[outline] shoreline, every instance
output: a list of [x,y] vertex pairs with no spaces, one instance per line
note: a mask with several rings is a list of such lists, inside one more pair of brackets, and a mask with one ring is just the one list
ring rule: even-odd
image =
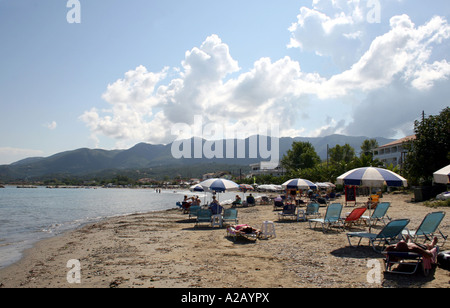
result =
[[[47,287],[82,288],[136,287],[141,288],[348,288],[411,287],[450,288],[450,273],[438,267],[432,279],[413,276],[386,277],[382,274],[382,284],[367,283],[367,262],[374,259],[382,262],[383,255],[376,253],[363,242],[364,247],[355,248],[349,247],[344,231],[335,231],[325,234],[319,229],[310,229],[307,222],[278,221],[278,214],[270,205],[245,208],[239,208],[239,222],[260,228],[262,221],[274,221],[277,235],[275,239],[259,240],[255,243],[232,240],[226,237],[226,228],[194,227],[194,221],[176,209],[107,218],[38,242],[31,248],[25,251],[20,261],[0,270],[0,288],[43,288]],[[447,208],[433,209],[424,207],[422,203],[409,203],[410,195],[385,195],[386,201],[393,202],[388,214],[392,218],[411,218],[410,228],[417,227],[426,214]],[[69,270],[66,263],[71,260],[79,260],[81,269],[81,284],[68,284],[67,277]],[[441,230],[446,234],[450,234],[449,216],[441,223]],[[351,211],[353,207],[344,208],[343,213]],[[446,243],[445,250],[449,249]]]
[[[181,195],[181,190],[176,194],[172,191],[165,191],[161,198],[173,199],[173,202],[156,202],[156,207],[151,204],[147,205],[143,202],[137,201],[141,199],[146,202],[147,197],[143,198],[139,198],[145,191],[145,195],[150,194],[150,200],[159,199],[158,195],[151,190],[145,189],[121,189],[117,188],[91,189],[82,189],[80,197],[94,200],[103,194],[119,194],[119,199],[128,194],[124,191],[139,191],[138,197],[133,202],[130,207],[127,199],[115,203],[115,209],[109,210],[106,205],[96,210],[96,205],[85,207],[78,207],[77,201],[80,196],[77,192],[81,189],[62,189],[58,192],[53,189],[48,189],[44,186],[41,186],[36,189],[25,189],[25,196],[38,196],[43,198],[49,195],[53,198],[62,198],[66,196],[64,191],[72,190],[67,194],[72,198],[68,204],[75,204],[75,207],[69,209],[70,213],[66,213],[55,206],[56,211],[42,215],[37,219],[30,219],[30,222],[26,221],[22,224],[20,214],[20,207],[11,207],[12,210],[11,219],[7,216],[9,213],[9,204],[14,204],[14,200],[15,196],[21,194],[22,189],[9,185],[5,192],[7,197],[2,200],[2,212],[5,216],[5,226],[0,235],[0,269],[4,268],[20,260],[24,251],[30,248],[39,241],[54,237],[106,219],[140,213],[170,209],[175,207],[175,201],[182,199]],[[9,223],[14,220],[17,223]],[[28,212],[32,213],[33,209]],[[32,218],[32,214],[28,215]]]
[[[0,267],[0,271],[5,270],[9,267],[13,266],[21,261],[26,257],[29,252],[42,242],[51,241],[57,239],[58,237],[62,237],[70,235],[70,233],[75,232],[89,226],[104,222],[111,219],[120,218],[125,218],[129,216],[136,215],[140,215],[149,214],[174,210],[173,207],[172,209],[160,210],[122,214],[108,216],[90,219],[90,221],[86,221],[81,223],[77,226],[71,227],[63,231],[59,231],[54,234],[51,232],[44,236],[34,239],[26,239],[29,243],[25,245],[30,247],[22,249],[17,253],[21,256],[18,256],[15,261],[10,261],[9,264],[3,267]],[[67,222],[66,224],[75,224],[77,221]]]

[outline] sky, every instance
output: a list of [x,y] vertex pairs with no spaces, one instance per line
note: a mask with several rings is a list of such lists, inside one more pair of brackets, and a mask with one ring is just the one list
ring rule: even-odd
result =
[[[221,127],[228,131],[248,135],[268,127],[282,136],[318,137],[337,133],[353,136],[400,138],[413,134],[414,121],[420,118],[423,111],[428,115],[437,114],[449,105],[450,89],[450,3],[446,0],[421,1],[417,0],[224,0],[0,0],[0,164],[8,164],[27,157],[49,156],[59,152],[80,148],[125,149],[139,143],[166,144],[190,134],[214,138]],[[197,130],[200,120],[201,128],[212,123],[217,129],[213,131]]]

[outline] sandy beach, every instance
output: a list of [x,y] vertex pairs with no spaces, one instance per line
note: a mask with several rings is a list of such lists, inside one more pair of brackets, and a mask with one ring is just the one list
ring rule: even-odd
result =
[[[337,229],[325,234],[320,228],[310,230],[308,222],[278,221],[278,212],[268,205],[239,209],[239,222],[260,228],[262,222],[267,220],[274,221],[277,237],[272,239],[249,242],[239,240],[235,242],[226,236],[226,228],[194,227],[194,221],[177,209],[160,212],[113,218],[40,242],[26,252],[22,260],[0,271],[0,288],[108,288],[112,287],[125,288],[354,288],[407,287],[450,288],[450,272],[438,267],[431,277],[425,278],[419,274],[411,276],[395,275],[381,273],[381,283],[369,283],[367,277],[369,260],[379,260],[383,269],[383,255],[374,252],[364,240],[363,247],[349,247],[346,232]],[[407,218],[411,220],[409,227],[413,229],[418,227],[426,214],[441,210],[448,212],[446,208],[429,208],[420,203],[411,203],[412,195],[400,194],[387,194],[382,201],[393,203],[388,212],[390,219]],[[81,268],[80,284],[70,284],[66,278],[70,269],[66,266],[69,260],[79,260]],[[450,218],[448,214],[440,226],[444,234],[450,234]],[[343,213],[350,212],[352,207],[344,207]],[[351,231],[368,230],[357,226]],[[450,250],[448,242],[442,249]],[[321,208],[321,213],[325,214],[325,208]]]

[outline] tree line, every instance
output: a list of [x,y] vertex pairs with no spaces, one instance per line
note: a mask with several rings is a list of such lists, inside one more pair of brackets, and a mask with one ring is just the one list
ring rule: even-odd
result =
[[401,175],[407,179],[410,186],[431,186],[433,182],[433,173],[450,164],[450,107],[446,107],[439,115],[431,115],[427,117],[423,114],[421,120],[415,121],[414,130],[416,137],[403,145],[407,153],[402,169],[398,166],[383,166],[382,162],[374,158],[372,151],[380,146],[375,139],[367,139],[361,145],[359,155],[356,155],[355,149],[348,144],[335,146],[329,149],[327,161],[322,161],[310,142],[294,142],[291,149],[282,157],[281,164],[286,173],[280,177],[268,175],[262,175],[252,179],[247,179],[247,183],[255,181],[259,184],[281,184],[292,178],[302,178],[317,182],[335,182],[339,176],[352,169],[366,167],[384,167]]

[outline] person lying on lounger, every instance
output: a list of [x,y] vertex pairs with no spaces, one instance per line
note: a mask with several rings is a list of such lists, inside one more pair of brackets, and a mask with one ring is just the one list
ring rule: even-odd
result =
[[260,235],[261,231],[258,229],[256,229],[248,225],[239,225],[235,226],[231,226],[236,230],[236,232],[243,234],[243,235],[248,234],[255,234],[258,236]]
[[[435,261],[437,256],[437,248],[438,238],[435,236],[431,244],[418,244],[414,243],[408,235],[405,241],[403,240],[398,243],[394,245],[388,246],[385,251],[386,253],[393,252],[398,252],[413,253],[420,254],[424,259],[425,264],[426,262],[428,269],[431,265]],[[394,256],[391,260],[396,261]]]

